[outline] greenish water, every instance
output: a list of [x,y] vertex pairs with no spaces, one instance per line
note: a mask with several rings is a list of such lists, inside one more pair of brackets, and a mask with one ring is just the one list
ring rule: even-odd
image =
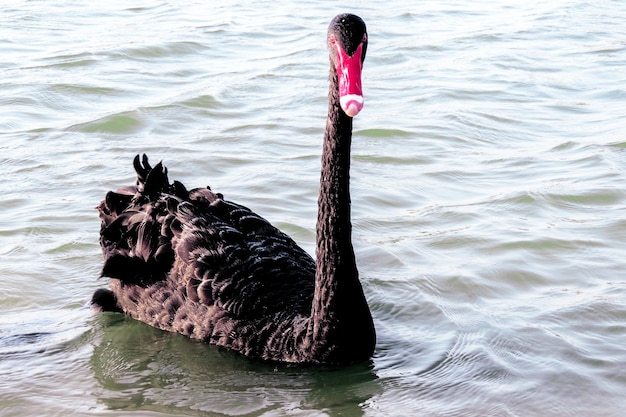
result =
[[[148,2],[5,2],[0,9],[0,168],[0,415],[5,416],[45,415],[160,416],[166,415],[227,416],[619,416],[626,405],[626,273],[626,135],[626,3],[621,1],[487,2],[388,2],[310,3]],[[262,214],[313,253],[321,140],[325,122],[328,62],[324,36],[330,18],[341,11],[354,11],[367,21],[370,41],[364,73],[365,110],[355,119],[352,171],[353,236],[362,282],[373,312],[379,338],[372,362],[345,369],[296,368],[259,363],[111,314],[93,316],[84,306],[95,289],[103,286],[96,206],[108,190],[133,183],[132,157],[141,152],[166,163],[171,177],[191,186],[207,185]]]

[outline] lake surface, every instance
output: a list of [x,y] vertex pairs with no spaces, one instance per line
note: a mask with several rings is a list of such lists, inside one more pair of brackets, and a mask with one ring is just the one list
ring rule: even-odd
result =
[[[314,2],[184,2],[3,1],[0,13],[0,406],[1,416],[504,416],[620,416],[626,402],[626,1],[421,1],[411,5],[404,1]],[[193,187],[206,185],[262,214],[313,253],[321,141],[325,124],[328,64],[324,33],[334,14],[346,11],[358,13],[368,24],[370,42],[364,70],[365,108],[355,120],[352,171],[353,238],[362,281],[378,331],[376,354],[369,363],[344,369],[269,366],[113,314],[93,315],[85,305],[94,290],[108,284],[99,275],[102,259],[98,242],[99,220],[94,208],[108,190],[134,183],[132,157],[145,151],[154,163],[163,158],[171,177]]]

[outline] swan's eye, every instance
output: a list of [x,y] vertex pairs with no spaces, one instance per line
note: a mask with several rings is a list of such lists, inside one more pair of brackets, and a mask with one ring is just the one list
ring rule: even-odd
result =
[[336,39],[334,35],[331,35],[329,39],[329,42],[334,45],[336,43]]
[[367,34],[364,34],[362,39],[362,43],[367,42]]

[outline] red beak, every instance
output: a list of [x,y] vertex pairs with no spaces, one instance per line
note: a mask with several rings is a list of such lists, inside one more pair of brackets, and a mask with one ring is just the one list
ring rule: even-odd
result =
[[361,43],[351,57],[336,43],[338,61],[337,66],[337,70],[339,85],[339,94],[341,107],[348,116],[353,117],[357,115],[363,107],[364,101],[363,97],[361,80],[362,64],[362,45]]

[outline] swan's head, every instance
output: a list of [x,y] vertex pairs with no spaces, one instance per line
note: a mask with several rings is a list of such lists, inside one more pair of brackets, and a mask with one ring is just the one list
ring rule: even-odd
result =
[[365,24],[361,18],[352,14],[340,14],[331,21],[328,31],[328,45],[331,63],[337,71],[340,103],[343,110],[348,116],[353,117],[357,115],[363,107],[364,102],[362,90],[361,75],[363,62],[365,58],[368,40]]

